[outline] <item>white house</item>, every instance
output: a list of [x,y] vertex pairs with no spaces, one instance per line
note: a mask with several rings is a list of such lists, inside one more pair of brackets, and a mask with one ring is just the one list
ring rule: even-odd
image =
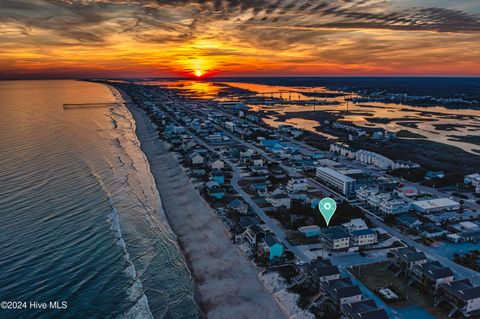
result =
[[389,215],[397,215],[406,212],[408,212],[410,208],[410,203],[405,200],[399,198],[393,199],[389,198],[391,199],[386,199],[380,202],[379,209],[382,213]]
[[323,230],[321,234],[323,243],[326,248],[330,250],[342,250],[347,249],[350,245],[350,234],[341,227],[330,227]]
[[350,231],[363,230],[368,229],[368,227],[363,219],[359,218],[355,218],[357,219],[352,219],[348,222],[341,225]]
[[293,178],[289,180],[286,187],[289,192],[292,193],[302,192],[308,190],[309,186],[306,179],[304,178]]
[[438,291],[438,298],[443,298],[439,301],[443,300],[451,304],[453,309],[457,309],[466,317],[478,318],[480,311],[480,286],[475,287],[468,279],[462,279],[460,280],[453,281],[446,283],[440,284]]
[[290,209],[291,207],[291,202],[292,200],[288,195],[284,194],[278,194],[267,197],[266,196],[266,200],[271,203],[273,207],[278,208],[285,207],[283,208]]
[[256,157],[254,158],[253,159],[253,166],[263,166],[264,164],[264,159],[261,157]]
[[214,169],[223,169],[224,167],[224,162],[222,160],[218,159],[216,160],[215,161],[211,163],[211,168]]
[[378,241],[377,236],[377,232],[374,231],[370,229],[363,229],[365,230],[360,230],[352,231],[351,236],[351,245],[354,246],[362,246],[376,244]]
[[190,160],[193,165],[199,164],[203,164],[204,161],[204,157],[197,153],[198,152],[194,152],[189,155]]
[[324,290],[329,297],[338,307],[342,305],[357,302],[362,300],[362,294],[358,286],[353,284],[350,278],[346,277],[347,278],[340,278],[335,280],[327,281],[322,284],[322,290]]

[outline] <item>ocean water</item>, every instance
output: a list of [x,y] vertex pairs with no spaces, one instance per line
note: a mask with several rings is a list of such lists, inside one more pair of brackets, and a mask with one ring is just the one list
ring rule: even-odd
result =
[[76,81],[0,81],[0,301],[13,301],[26,302],[29,309],[30,302],[66,301],[67,309],[34,309],[0,310],[0,318],[196,318],[198,313],[193,297],[192,279],[163,213],[161,201],[135,133],[135,122],[124,105],[64,109],[64,103],[100,103],[121,101],[118,93],[101,84]]

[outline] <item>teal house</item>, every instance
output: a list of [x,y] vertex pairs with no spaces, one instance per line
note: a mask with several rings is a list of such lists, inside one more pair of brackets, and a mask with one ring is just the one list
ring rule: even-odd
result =
[[265,245],[264,250],[267,256],[269,261],[272,261],[282,256],[284,252],[284,247],[283,245],[274,234],[267,234],[264,241]]
[[211,175],[211,180],[219,184],[219,185],[223,185],[225,182],[225,177],[223,173],[219,172],[212,172]]
[[311,237],[319,237],[320,235],[320,227],[317,226],[317,225],[314,225],[310,226],[305,226],[301,227],[298,229],[304,236],[308,238]]
[[219,200],[224,198],[225,196],[225,190],[222,188],[220,186],[217,182],[211,181],[206,184],[207,188],[207,193],[209,197]]

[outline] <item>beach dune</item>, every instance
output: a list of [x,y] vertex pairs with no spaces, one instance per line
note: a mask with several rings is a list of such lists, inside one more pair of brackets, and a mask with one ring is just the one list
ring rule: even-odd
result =
[[175,157],[166,150],[162,142],[158,139],[158,135],[154,126],[143,111],[131,103],[127,105],[136,122],[136,130],[143,151],[147,157],[161,197],[165,213],[170,224],[177,236],[196,283],[196,295],[203,315],[209,318],[281,318],[285,317],[273,297],[258,280],[258,271],[241,253],[231,240],[231,236],[210,206],[203,200],[179,165]]

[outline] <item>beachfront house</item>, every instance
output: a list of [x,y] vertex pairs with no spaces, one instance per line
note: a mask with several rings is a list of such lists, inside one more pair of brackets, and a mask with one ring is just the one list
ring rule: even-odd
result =
[[346,277],[333,280],[326,281],[322,283],[321,288],[323,292],[327,295],[333,307],[334,311],[338,311],[341,306],[343,305],[361,301],[362,299],[362,294],[358,286],[353,284],[350,278]]
[[218,183],[213,181],[210,181],[206,183],[207,193],[209,197],[215,199],[219,200],[224,198],[225,196],[225,191]]
[[384,309],[379,309],[374,301],[370,299],[363,300],[353,303],[343,304],[340,309],[341,313],[343,319],[387,319],[389,318],[387,314]]
[[399,270],[397,274],[404,273],[408,274],[412,271],[414,266],[423,264],[427,262],[427,258],[423,252],[418,252],[415,248],[411,247],[402,248],[390,251],[390,260],[392,265],[396,266]]
[[308,277],[318,289],[321,283],[338,279],[340,278],[340,272],[337,266],[332,264],[330,260],[326,259],[317,258],[304,266],[306,272],[309,276]]
[[216,182],[220,185],[223,185],[225,182],[225,176],[222,171],[217,170],[210,172],[210,179],[215,182]]
[[480,286],[473,286],[471,282],[467,279],[463,279],[454,281],[446,283],[439,284],[438,292],[436,296],[436,301],[435,305],[438,305],[443,302],[450,304],[452,308],[449,314],[449,317],[454,317],[457,312],[468,318],[477,318],[480,314]]
[[192,165],[200,165],[204,163],[204,157],[198,153],[197,152],[193,152],[189,154],[189,159]]
[[266,234],[264,238],[260,243],[258,247],[259,249],[259,255],[264,258],[268,260],[270,262],[282,256],[284,252],[284,248],[283,245],[279,239],[273,234],[269,233],[270,234]]
[[243,200],[237,199],[233,199],[227,206],[227,208],[231,210],[240,214],[246,214],[248,211],[249,207],[247,203],[246,204]]
[[447,267],[442,266],[441,262],[435,261],[429,261],[429,262],[422,264],[414,266],[412,270],[412,277],[411,281],[416,282],[427,291],[433,293],[438,288],[440,284],[445,283],[452,282],[454,279],[454,275],[451,269]]
[[258,225],[254,223],[249,225],[249,226],[245,228],[244,232],[239,235],[236,236],[237,243],[238,242],[243,243],[245,242],[249,244],[252,249],[255,249],[257,244],[261,238],[263,238],[265,234],[264,229]]

